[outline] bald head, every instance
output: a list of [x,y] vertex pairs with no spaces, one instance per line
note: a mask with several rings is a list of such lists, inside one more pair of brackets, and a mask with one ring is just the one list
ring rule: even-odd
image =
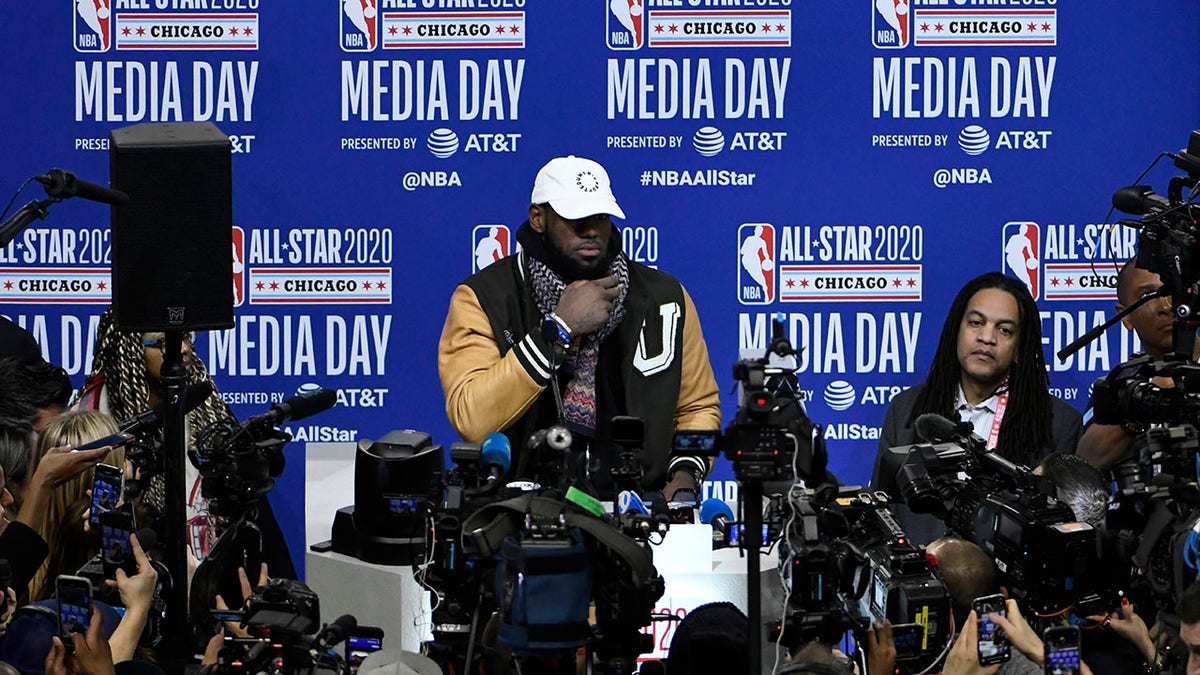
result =
[[[957,617],[960,610],[969,610],[973,601],[977,598],[995,594],[999,588],[997,580],[994,562],[977,544],[958,538],[947,537],[933,541],[927,548],[927,552],[937,558],[939,570],[954,603]],[[961,613],[965,617],[966,611]]]

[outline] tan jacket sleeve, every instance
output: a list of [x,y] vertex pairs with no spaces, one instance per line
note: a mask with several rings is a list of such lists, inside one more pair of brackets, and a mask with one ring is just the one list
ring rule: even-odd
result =
[[[527,355],[537,348],[545,348],[540,339],[535,342],[530,336],[513,336],[523,341],[502,357],[488,319],[472,289],[460,284],[453,294],[438,348],[438,371],[446,401],[446,411],[451,423],[464,439],[471,442],[481,442],[487,434],[505,429],[525,413],[544,390],[549,376],[536,379],[517,357],[518,349],[525,348]],[[539,355],[533,352],[534,363]]]
[[683,358],[679,396],[673,426],[678,430],[711,431],[720,429],[721,419],[719,392],[714,376],[696,308],[689,294],[684,288],[685,316],[683,343]]

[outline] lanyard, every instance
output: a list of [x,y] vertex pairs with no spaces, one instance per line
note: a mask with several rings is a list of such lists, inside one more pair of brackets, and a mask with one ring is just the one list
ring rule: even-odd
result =
[[997,397],[996,409],[993,420],[986,448],[993,451],[997,446],[997,442],[1000,429],[1007,405],[1008,396],[1007,383],[1006,379],[1003,390]]

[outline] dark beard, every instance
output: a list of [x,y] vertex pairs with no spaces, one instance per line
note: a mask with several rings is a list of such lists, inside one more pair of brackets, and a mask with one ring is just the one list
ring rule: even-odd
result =
[[517,239],[529,255],[543,263],[568,283],[577,280],[590,280],[602,278],[608,275],[612,263],[622,251],[622,240],[618,228],[613,227],[604,257],[597,260],[594,266],[584,266],[550,244],[545,237],[533,230],[527,220],[518,230]]

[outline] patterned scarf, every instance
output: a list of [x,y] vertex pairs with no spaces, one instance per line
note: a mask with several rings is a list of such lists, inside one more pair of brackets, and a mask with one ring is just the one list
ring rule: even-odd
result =
[[[564,419],[588,432],[594,431],[596,424],[596,370],[601,342],[614,332],[624,318],[626,311],[624,306],[629,282],[627,263],[623,255],[617,255],[609,266],[609,274],[617,279],[619,290],[615,307],[606,324],[597,331],[573,338],[574,349],[568,351],[565,365],[570,378],[563,396]],[[536,258],[530,257],[529,262],[533,296],[541,313],[548,314],[556,308],[566,284],[562,277]]]

